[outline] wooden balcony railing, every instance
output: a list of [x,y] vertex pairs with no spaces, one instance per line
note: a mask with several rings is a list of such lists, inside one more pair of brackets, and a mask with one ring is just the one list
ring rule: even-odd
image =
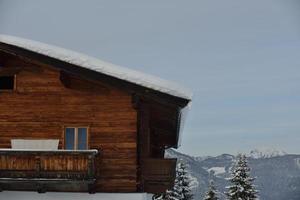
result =
[[92,186],[95,181],[95,157],[98,152],[97,150],[56,150],[52,151],[42,150],[26,150],[4,149],[0,149],[0,189],[20,189],[18,187],[22,187],[26,185],[34,185],[39,192],[44,192],[49,188],[56,188],[65,183],[64,190],[71,190],[77,182],[88,185],[88,190],[92,193]]
[[162,193],[166,191],[167,189],[171,189],[174,185],[174,183],[176,175],[176,165],[177,159],[146,159],[142,161],[143,171],[143,177],[144,187],[145,191],[153,193]]

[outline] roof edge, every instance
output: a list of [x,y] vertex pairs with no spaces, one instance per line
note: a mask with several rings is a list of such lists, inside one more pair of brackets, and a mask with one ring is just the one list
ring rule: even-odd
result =
[[185,107],[191,100],[176,96],[175,96],[143,86],[115,77],[96,71],[89,69],[73,64],[42,54],[20,47],[6,43],[0,42],[0,51],[23,58],[24,59],[35,60],[41,63],[49,65],[55,68],[59,68],[60,69],[81,77],[81,78],[90,79],[98,81],[105,81],[114,86],[120,88],[125,89],[132,93],[136,93],[140,95],[144,95],[147,97],[158,100],[160,102],[171,103],[176,105],[179,107]]
[[[16,48],[20,48],[26,51],[46,56],[67,63],[72,64],[78,67],[84,68],[100,73],[128,82],[132,83],[136,85],[173,96],[179,98],[189,101],[192,99],[192,93],[188,89],[181,86],[173,82],[168,81],[157,77],[134,70],[112,64],[77,52],[61,48],[56,46],[50,45],[35,41],[30,40],[7,35],[0,35],[0,43],[12,46]],[[10,47],[10,51],[14,49]]]

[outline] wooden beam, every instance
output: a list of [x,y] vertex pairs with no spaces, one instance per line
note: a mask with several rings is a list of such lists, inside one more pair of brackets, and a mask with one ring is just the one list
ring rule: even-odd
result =
[[144,191],[144,186],[143,171],[142,171],[144,163],[143,161],[148,158],[150,157],[150,113],[149,106],[146,102],[139,101],[138,104],[138,166],[139,164],[138,173],[138,191]]

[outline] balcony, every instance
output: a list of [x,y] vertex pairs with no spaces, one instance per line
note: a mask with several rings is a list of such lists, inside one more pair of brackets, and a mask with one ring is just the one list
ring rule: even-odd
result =
[[95,157],[99,151],[95,150],[28,150],[6,149],[0,149],[0,190],[35,190],[39,192],[54,191],[88,191],[93,194],[95,179]]
[[145,159],[143,162],[143,175],[144,187],[145,191],[152,193],[162,193],[166,191],[167,189],[171,189],[174,185],[174,183],[176,175],[176,165],[177,159]]

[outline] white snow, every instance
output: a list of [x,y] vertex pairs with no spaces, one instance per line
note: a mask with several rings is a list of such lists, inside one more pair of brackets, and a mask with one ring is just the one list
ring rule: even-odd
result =
[[30,40],[7,35],[0,35],[0,42],[16,46],[44,55],[66,62],[85,68],[104,74],[123,80],[148,88],[164,93],[174,96],[186,99],[191,100],[192,94],[189,90],[175,83],[164,80],[154,76],[145,74],[140,72],[123,67],[115,65],[83,54],[62,48],[51,45],[46,44],[39,42]]
[[194,157],[194,160],[200,162],[205,160],[209,158],[211,158],[211,156],[198,156]]
[[255,159],[264,158],[270,158],[280,156],[286,155],[286,152],[272,148],[260,148],[258,149],[259,148],[252,150],[248,156]]
[[226,173],[225,167],[212,167],[206,170],[209,172],[213,171],[215,175],[218,175]]
[[199,184],[199,183],[196,177],[192,176],[190,172],[188,175],[188,177],[190,181],[190,186],[189,184],[190,189],[193,189],[198,188]]
[[147,195],[144,193],[112,193],[98,193],[94,194],[82,193],[70,193],[60,192],[62,193],[49,192],[42,194],[36,193],[38,192],[29,192],[5,191],[0,193],[0,199],[11,200],[16,200],[20,199],[25,200],[147,200]]
[[295,158],[294,160],[298,168],[300,169],[300,158]]
[[59,139],[34,139],[36,140],[30,139],[12,139],[11,141],[11,145],[12,149],[37,149],[54,150],[58,150]]

